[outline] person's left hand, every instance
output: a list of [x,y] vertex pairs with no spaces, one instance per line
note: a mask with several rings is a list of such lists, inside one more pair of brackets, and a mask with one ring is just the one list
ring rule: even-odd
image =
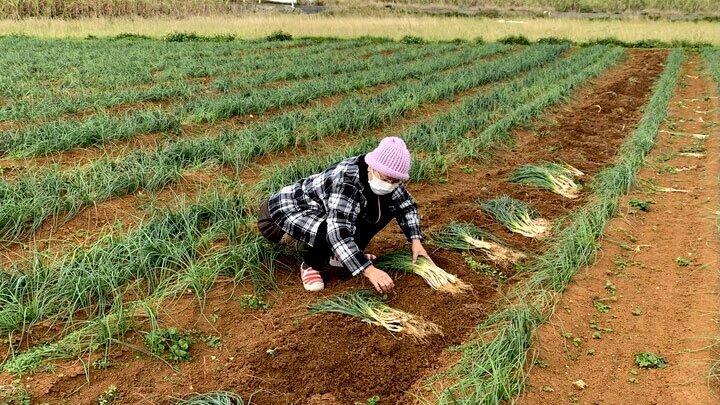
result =
[[417,260],[418,256],[422,256],[426,258],[428,260],[434,265],[433,261],[427,253],[420,240],[421,239],[413,239],[412,242],[412,247],[413,265]]

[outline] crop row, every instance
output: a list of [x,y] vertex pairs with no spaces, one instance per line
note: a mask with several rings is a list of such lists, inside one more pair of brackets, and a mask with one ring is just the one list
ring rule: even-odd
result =
[[[384,56],[380,55],[367,60],[348,59],[352,55],[376,54],[398,49],[397,43],[360,45],[351,50],[339,50],[335,47],[324,47],[321,52],[310,53],[296,52],[291,56],[289,51],[282,55],[272,53],[260,54],[253,57],[240,58],[229,71],[223,72],[216,67],[210,75],[222,75],[207,85],[179,80],[161,83],[148,87],[119,89],[111,91],[89,91],[84,88],[82,94],[69,97],[57,97],[10,102],[0,108],[0,121],[5,121],[51,117],[56,115],[80,112],[92,108],[96,109],[113,107],[118,105],[143,101],[154,101],[201,96],[206,97],[208,92],[214,90],[227,91],[254,86],[259,86],[276,81],[299,79],[348,72],[378,63]],[[442,47],[438,47],[435,51],[442,52]],[[411,55],[406,52],[400,55]],[[271,69],[263,71],[257,69]]]
[[[228,94],[201,101],[193,101],[177,106],[174,111],[155,109],[142,110],[121,116],[106,114],[95,114],[84,120],[65,120],[50,122],[24,129],[3,132],[0,143],[0,151],[21,156],[44,154],[76,147],[96,145],[113,140],[127,139],[136,135],[158,131],[179,130],[181,120],[195,118],[196,120],[224,118],[247,113],[261,113],[271,108],[281,107],[309,101],[313,99],[413,77],[430,72],[423,61],[414,61],[414,57],[428,54],[427,48],[409,52],[406,63],[402,63],[405,54],[398,54],[393,57],[374,59],[366,65],[369,69],[317,78],[277,87],[255,89],[235,94]],[[500,52],[507,48],[503,46],[489,45],[485,47],[467,49],[451,58],[441,58],[446,64],[446,68],[459,66],[478,58]],[[346,63],[358,69],[364,67]]]
[[[0,54],[0,68],[5,73],[0,80],[0,96],[37,96],[54,93],[63,88],[84,88],[89,86],[112,87],[151,83],[159,79],[151,73],[166,70],[175,70],[189,72],[205,70],[216,63],[216,58],[225,58],[225,63],[235,61],[257,52],[278,53],[304,48],[309,53],[329,47],[345,48],[354,45],[355,41],[316,44],[314,40],[303,40],[290,42],[242,41],[223,43],[166,43],[151,41],[93,41],[89,42],[73,40],[64,41],[14,38],[0,38],[0,45],[13,51]],[[43,81],[56,81],[56,86],[43,86]]]
[[[27,231],[33,231],[49,216],[65,213],[69,218],[85,206],[95,204],[108,198],[144,188],[153,191],[178,178],[186,167],[213,161],[232,165],[238,170],[246,166],[254,159],[265,154],[275,152],[292,145],[308,144],[317,139],[343,131],[357,131],[373,127],[405,113],[421,104],[452,96],[459,92],[494,80],[501,79],[545,63],[564,51],[564,47],[546,46],[529,49],[521,54],[447,73],[437,73],[417,82],[406,83],[386,90],[376,95],[350,98],[330,109],[319,107],[311,110],[288,113],[275,117],[269,121],[241,131],[194,139],[181,139],[153,152],[139,151],[116,160],[102,159],[88,167],[77,169],[65,174],[52,171],[25,174],[11,182],[0,183],[0,194],[5,198],[0,207],[0,228],[9,240],[15,239]],[[460,61],[466,60],[460,54],[455,56],[422,63],[415,68],[405,71],[398,69],[386,73],[391,76],[424,69],[428,73],[457,63],[450,60],[460,57]],[[391,82],[395,76],[386,78]],[[384,80],[376,75],[375,80]],[[507,68],[497,69],[504,64]]]
[[[603,46],[593,46],[564,59],[556,62],[544,69],[532,72],[507,84],[499,85],[464,101],[457,107],[433,118],[410,128],[398,135],[407,141],[408,146],[413,152],[410,178],[417,180],[426,180],[444,172],[452,164],[460,160],[486,157],[493,149],[512,142],[508,134],[511,129],[527,122],[553,105],[564,100],[572,90],[590,77],[598,75],[614,63],[623,52],[622,48],[610,48]],[[377,140],[371,135],[352,145],[329,156],[304,159],[300,162],[280,168],[275,168],[254,186],[253,194],[261,197],[267,195],[282,186],[307,176],[338,160],[367,151]],[[568,71],[576,72],[568,75]]]
[[683,52],[675,49],[670,56],[652,97],[646,106],[644,115],[637,128],[620,148],[615,163],[597,174],[590,186],[592,193],[588,204],[570,215],[565,222],[567,226],[557,233],[550,248],[529,266],[530,277],[513,288],[509,306],[495,313],[479,326],[480,338],[462,346],[462,356],[455,368],[447,375],[453,382],[439,394],[439,404],[494,404],[510,400],[522,390],[527,374],[527,365],[532,363],[532,355],[529,351],[533,343],[537,327],[547,319],[556,303],[555,294],[562,291],[580,268],[590,263],[599,246],[595,241],[601,236],[606,224],[617,211],[620,197],[632,187],[637,172],[641,167],[645,158],[654,145],[660,125],[667,116],[667,107],[677,80],[677,76],[684,57]]

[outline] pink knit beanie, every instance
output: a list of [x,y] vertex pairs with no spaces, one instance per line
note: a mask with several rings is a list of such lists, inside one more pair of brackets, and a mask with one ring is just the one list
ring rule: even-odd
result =
[[381,140],[379,146],[365,156],[365,161],[368,166],[386,176],[403,181],[409,180],[409,172],[411,160],[410,154],[403,140],[397,137],[386,137]]

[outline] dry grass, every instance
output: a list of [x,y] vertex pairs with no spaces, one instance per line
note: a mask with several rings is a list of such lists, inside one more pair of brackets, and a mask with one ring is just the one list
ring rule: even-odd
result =
[[[713,14],[720,12],[720,3],[716,0],[384,0],[388,3],[419,5],[433,5],[475,8],[506,9],[512,8],[523,9],[586,12],[639,12],[643,11],[660,12],[706,13]],[[367,0],[326,0],[331,4],[353,5],[366,4]]]
[[170,32],[190,31],[205,35],[232,34],[246,38],[262,37],[276,30],[286,31],[296,36],[321,36],[354,37],[365,35],[399,38],[405,35],[414,35],[433,40],[461,38],[469,39],[481,36],[490,41],[509,35],[521,34],[533,39],[549,36],[563,37],[583,41],[599,38],[613,37],[626,41],[634,41],[643,39],[704,41],[720,45],[720,24],[708,22],[682,22],[638,20],[610,21],[563,19],[525,19],[520,23],[510,23],[495,19],[479,18],[417,16],[391,17],[337,16],[267,14],[263,15],[253,14],[242,16],[197,16],[180,19],[162,18],[138,19],[108,18],[68,20],[34,19],[20,20],[0,20],[0,34],[21,32],[31,36],[46,37],[85,37],[90,34],[98,36],[110,36],[125,32],[129,32],[158,37]]

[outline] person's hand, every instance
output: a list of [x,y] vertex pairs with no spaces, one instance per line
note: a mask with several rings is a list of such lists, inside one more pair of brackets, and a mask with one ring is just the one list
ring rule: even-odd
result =
[[381,294],[385,293],[392,292],[394,288],[394,282],[390,276],[385,272],[379,269],[372,265],[364,269],[363,275],[368,278],[375,288],[377,292]]
[[422,256],[432,263],[434,266],[434,263],[427,253],[420,240],[421,239],[412,239],[412,252],[413,264],[416,263],[418,256]]

